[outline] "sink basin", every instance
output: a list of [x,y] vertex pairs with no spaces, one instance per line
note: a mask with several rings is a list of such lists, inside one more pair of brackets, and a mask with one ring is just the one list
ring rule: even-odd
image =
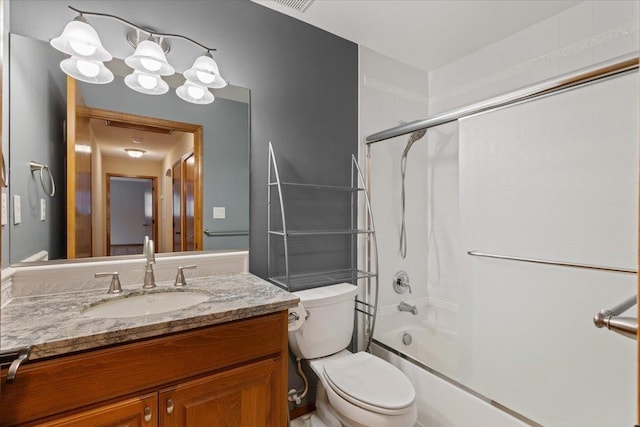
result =
[[189,307],[203,302],[209,300],[209,295],[198,292],[188,292],[171,292],[151,293],[108,300],[86,309],[82,314],[95,318],[125,318],[164,313]]

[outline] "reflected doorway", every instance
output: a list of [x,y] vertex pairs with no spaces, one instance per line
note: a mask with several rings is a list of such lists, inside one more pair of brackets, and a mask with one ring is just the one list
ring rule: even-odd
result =
[[135,176],[126,176],[107,174],[107,256],[143,254],[143,244],[145,235],[157,242],[157,183],[155,177]]
[[[69,259],[86,257],[111,255],[112,243],[127,246],[135,242],[111,242],[113,232],[106,219],[112,209],[107,206],[108,189],[107,174],[131,177],[143,176],[156,178],[153,231],[156,253],[173,251],[172,202],[172,187],[171,168],[172,164],[188,155],[193,155],[193,202],[191,207],[194,217],[192,229],[193,243],[187,250],[202,250],[202,195],[203,129],[200,125],[95,108],[85,107],[74,79],[68,78],[67,112],[68,116],[67,139],[67,255]],[[138,250],[125,247],[121,250],[131,251]]]
[[173,252],[197,250],[196,233],[195,194],[196,175],[195,158],[193,153],[189,153],[182,158],[172,166],[172,170],[173,228]]

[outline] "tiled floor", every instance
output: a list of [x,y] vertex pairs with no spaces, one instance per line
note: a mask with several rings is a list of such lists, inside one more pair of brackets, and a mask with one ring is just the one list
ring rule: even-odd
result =
[[299,417],[291,421],[290,426],[291,427],[310,427],[309,419],[312,414],[306,414],[304,415]]

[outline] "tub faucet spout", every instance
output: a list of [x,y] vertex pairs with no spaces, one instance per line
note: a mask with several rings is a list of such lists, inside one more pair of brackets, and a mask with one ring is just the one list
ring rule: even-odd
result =
[[418,314],[418,310],[416,306],[414,305],[409,304],[403,301],[399,303],[398,307],[398,311],[409,312],[413,315],[417,315]]

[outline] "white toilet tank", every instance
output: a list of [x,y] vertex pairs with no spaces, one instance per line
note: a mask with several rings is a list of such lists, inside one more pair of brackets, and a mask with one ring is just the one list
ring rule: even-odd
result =
[[312,359],[331,355],[346,348],[349,344],[353,333],[355,298],[357,287],[346,283],[333,285],[296,292],[292,293],[299,297],[302,304],[308,313],[308,317],[299,329],[289,332],[289,343],[292,351],[295,355],[304,359]]

